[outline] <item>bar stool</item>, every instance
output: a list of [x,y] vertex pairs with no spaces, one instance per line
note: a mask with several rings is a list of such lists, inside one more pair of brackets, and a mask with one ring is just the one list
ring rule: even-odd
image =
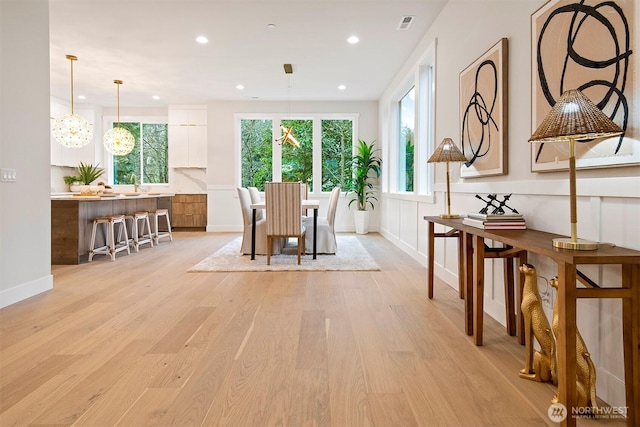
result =
[[[154,236],[155,244],[158,245],[161,238],[165,238],[168,237],[172,242],[172,235],[168,209],[156,209],[148,213],[153,216],[154,232]],[[161,232],[159,229],[159,217],[165,217],[167,230]]]
[[125,216],[125,220],[131,220],[132,224],[131,229],[131,238],[130,240],[136,252],[139,252],[139,247],[144,244],[148,244],[153,248],[153,243],[154,235],[151,228],[148,212],[144,211],[136,212],[130,215]]
[[[94,254],[101,254],[110,255],[112,261],[115,261],[116,253],[127,250],[127,254],[130,254],[129,241],[125,219],[125,215],[108,215],[94,218],[90,246],[88,261],[92,261]],[[95,248],[95,241],[97,228],[99,224],[103,224],[105,239],[105,245]],[[117,238],[115,240],[115,229],[117,224],[119,224]],[[121,238],[124,232],[124,239]]]

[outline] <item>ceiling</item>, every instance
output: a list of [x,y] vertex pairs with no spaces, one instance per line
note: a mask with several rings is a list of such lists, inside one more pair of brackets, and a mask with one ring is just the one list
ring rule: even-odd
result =
[[[75,100],[76,104],[115,106],[117,89],[114,80],[123,80],[120,89],[120,105],[141,107],[164,106],[171,104],[200,104],[216,100],[252,100],[330,101],[377,100],[432,23],[447,0],[404,1],[400,0],[307,0],[273,1],[225,0],[179,1],[50,0],[50,17],[51,95],[64,100],[70,100],[70,62],[65,56],[69,54],[79,57],[73,64],[75,96],[82,95],[87,99]],[[407,15],[416,17],[408,30],[397,30],[402,18]],[[208,44],[197,44],[194,39],[201,34],[208,37]],[[346,38],[356,34],[361,41],[354,45],[347,43]],[[293,74],[284,74],[283,63],[293,64]],[[338,85],[346,85],[346,90],[339,90]],[[235,89],[241,83],[245,90]]]

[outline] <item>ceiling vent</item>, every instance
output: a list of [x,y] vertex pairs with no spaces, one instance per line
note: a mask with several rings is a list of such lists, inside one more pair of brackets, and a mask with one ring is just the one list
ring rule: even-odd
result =
[[403,16],[397,28],[399,30],[406,30],[410,27],[413,22],[415,18],[415,16]]

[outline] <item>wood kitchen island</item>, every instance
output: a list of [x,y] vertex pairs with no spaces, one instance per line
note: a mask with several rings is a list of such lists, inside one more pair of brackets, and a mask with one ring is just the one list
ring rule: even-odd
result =
[[[131,214],[138,211],[150,211],[160,208],[170,209],[172,194],[151,194],[141,193],[134,195],[123,195],[98,197],[58,196],[52,196],[51,201],[51,265],[58,265],[78,264],[87,261],[93,223],[93,219],[98,216],[121,214]],[[96,237],[96,242],[104,242],[104,236],[100,227]]]

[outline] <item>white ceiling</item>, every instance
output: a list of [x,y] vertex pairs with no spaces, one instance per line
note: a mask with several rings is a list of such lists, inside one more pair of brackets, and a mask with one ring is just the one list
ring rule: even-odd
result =
[[[199,104],[214,100],[311,100],[318,101],[377,100],[391,79],[416,46],[447,0],[404,1],[400,0],[309,0],[271,1],[227,0],[179,1],[50,0],[51,95],[68,101],[70,97],[70,61],[64,57],[69,54],[79,57],[74,63],[74,95],[85,95],[87,100],[75,100],[76,104],[116,106],[116,78],[123,81],[120,91],[120,105],[144,107],[174,104]],[[410,28],[404,31],[396,29],[404,15],[416,16]],[[350,35],[357,35],[361,42],[352,46],[345,41]],[[193,39],[204,34],[210,41],[205,45],[198,44]],[[283,63],[293,64],[293,75],[285,75]],[[341,83],[348,87],[342,91],[336,89]],[[238,84],[244,85],[244,91],[236,90]],[[276,24],[276,29],[268,29],[267,24]],[[150,99],[154,95],[160,96],[159,100]]]

